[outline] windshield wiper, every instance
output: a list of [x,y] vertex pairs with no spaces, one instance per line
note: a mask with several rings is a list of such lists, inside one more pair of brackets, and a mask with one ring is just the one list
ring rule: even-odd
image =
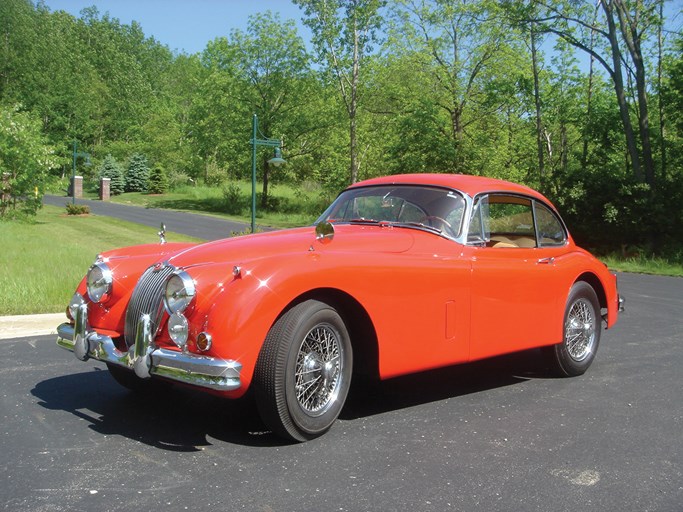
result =
[[420,228],[428,230],[439,234],[443,234],[443,230],[433,226],[425,224],[420,222],[411,221],[407,222],[396,223],[395,225],[400,226],[407,226]]
[[351,223],[372,224],[380,224],[385,222],[387,221],[382,221],[373,219],[361,218],[352,218],[354,219],[350,219],[347,221]]

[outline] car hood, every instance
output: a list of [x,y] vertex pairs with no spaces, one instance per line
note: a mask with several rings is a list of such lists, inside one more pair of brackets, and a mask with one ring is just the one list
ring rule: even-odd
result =
[[304,254],[312,251],[360,253],[370,252],[379,253],[398,253],[408,251],[414,245],[414,231],[386,226],[336,225],[334,239],[317,240],[314,227],[299,228],[231,238],[206,243],[183,249],[170,258],[169,262],[175,266],[187,268],[192,266],[216,263],[230,263],[239,264],[244,262],[296,253]]

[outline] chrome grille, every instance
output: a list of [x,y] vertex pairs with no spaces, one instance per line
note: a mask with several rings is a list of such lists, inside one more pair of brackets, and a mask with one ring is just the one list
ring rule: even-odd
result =
[[124,333],[127,346],[132,346],[135,341],[135,331],[138,322],[142,314],[149,314],[151,321],[151,332],[155,335],[163,314],[163,298],[164,286],[168,277],[172,274],[175,269],[172,265],[165,264],[161,266],[157,264],[148,268],[141,276],[134,290],[128,305],[125,324]]

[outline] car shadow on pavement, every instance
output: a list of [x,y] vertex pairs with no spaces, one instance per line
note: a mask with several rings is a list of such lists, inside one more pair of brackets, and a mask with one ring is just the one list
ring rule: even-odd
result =
[[[198,451],[213,444],[208,438],[241,445],[259,447],[280,446],[288,443],[273,435],[261,421],[255,404],[249,396],[238,400],[230,400],[178,386],[160,383],[143,392],[132,392],[116,383],[107,370],[96,367],[91,371],[55,377],[38,383],[30,392],[39,400],[38,404],[46,409],[68,412],[88,423],[89,428],[103,435],[112,436],[119,435],[160,449],[182,452]],[[352,386],[351,392],[340,418],[351,422],[355,419],[516,384],[531,379],[548,377],[538,350],[494,358],[480,362],[434,370],[381,382],[357,379]]]
[[364,417],[466,395],[517,384],[533,379],[545,379],[554,378],[549,369],[541,350],[535,349],[474,362],[441,368],[381,381],[374,379],[355,378],[344,409],[340,417],[347,420]]
[[101,434],[111,436],[119,435],[166,450],[177,451],[196,451],[213,444],[209,438],[250,446],[278,446],[285,443],[269,432],[261,421],[253,401],[248,399],[230,400],[189,389],[164,383],[159,383],[142,392],[133,392],[117,384],[106,369],[96,368],[92,371],[66,375],[45,380],[36,384],[31,393],[40,400],[38,404],[46,409],[66,411],[88,422],[89,428]]

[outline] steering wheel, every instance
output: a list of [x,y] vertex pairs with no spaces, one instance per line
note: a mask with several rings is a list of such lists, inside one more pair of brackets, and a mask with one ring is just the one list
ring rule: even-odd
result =
[[430,215],[425,217],[424,220],[428,225],[446,232],[450,236],[454,238],[457,236],[453,229],[450,223],[441,217],[437,216]]

